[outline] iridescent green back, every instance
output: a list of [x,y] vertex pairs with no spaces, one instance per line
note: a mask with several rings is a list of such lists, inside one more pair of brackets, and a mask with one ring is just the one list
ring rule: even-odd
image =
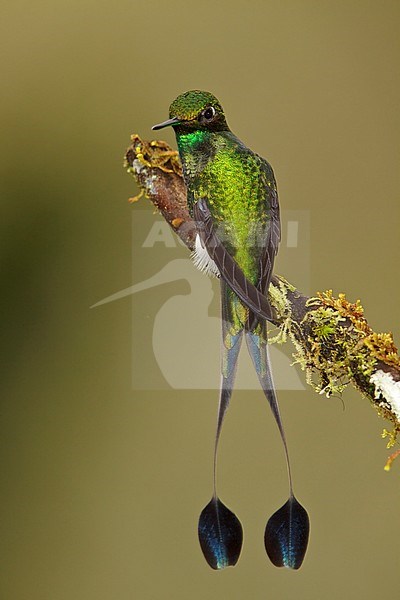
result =
[[263,255],[265,242],[267,237],[271,211],[270,194],[276,192],[276,185],[272,169],[266,161],[248,149],[230,132],[194,132],[177,140],[184,159],[185,178],[188,189],[188,200],[190,208],[199,198],[206,198],[215,223],[218,227],[218,234],[249,280],[256,285],[260,275],[260,259]]

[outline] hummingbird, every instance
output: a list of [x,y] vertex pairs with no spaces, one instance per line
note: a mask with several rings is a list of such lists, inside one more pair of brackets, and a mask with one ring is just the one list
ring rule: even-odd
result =
[[169,119],[152,127],[154,131],[171,125],[174,131],[182,164],[189,211],[196,224],[195,248],[192,254],[195,265],[205,273],[220,278],[222,323],[221,366],[221,381],[213,460],[213,496],[201,513],[198,525],[198,536],[205,559],[214,570],[236,565],[242,548],[243,530],[239,519],[219,498],[217,492],[217,451],[223,422],[232,395],[240,347],[244,337],[262,389],[267,399],[278,427],[284,448],[289,484],[289,500],[269,518],[265,529],[264,541],[266,552],[274,565],[297,569],[301,566],[306,552],[309,534],[309,520],[307,512],[294,495],[288,448],[273,381],[267,345],[268,338],[267,321],[274,323],[275,317],[267,296],[274,263],[281,237],[280,216],[277,187],[272,167],[266,160],[251,150],[230,131],[221,103],[213,94],[205,91],[192,90],[178,96],[172,103],[169,110]]

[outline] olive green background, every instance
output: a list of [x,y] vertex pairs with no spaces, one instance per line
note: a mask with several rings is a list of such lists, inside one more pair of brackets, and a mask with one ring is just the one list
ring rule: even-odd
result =
[[[237,568],[213,573],[204,562],[197,540],[197,517],[211,494],[211,465],[217,395],[215,391],[134,391],[131,380],[132,300],[128,298],[91,310],[91,304],[152,274],[164,258],[156,247],[151,261],[132,270],[132,210],[126,199],[136,193],[133,181],[122,169],[122,157],[132,131],[151,138],[150,126],[166,118],[170,101],[191,87],[213,91],[224,105],[232,129],[253,149],[270,159],[277,177],[282,207],[310,211],[311,263],[304,266],[314,291],[331,288],[363,301],[370,322],[377,331],[392,330],[399,341],[398,309],[399,155],[399,3],[395,1],[335,1],[172,2],[79,0],[26,2],[3,2],[0,28],[2,67],[1,246],[1,473],[2,479],[1,598],[5,600],[162,600],[296,598],[308,600],[394,596],[399,563],[399,463],[388,474],[382,469],[388,453],[380,434],[384,424],[365,400],[349,389],[341,399],[318,396],[311,391],[280,393],[298,495],[311,514],[311,535],[308,555],[299,573],[273,568],[263,549],[263,529],[270,514],[287,499],[284,457],[276,429],[260,392],[236,393],[220,442],[220,497],[241,517],[246,538]],[[144,319],[134,336],[138,348],[151,346],[152,320],[163,301],[176,291],[173,283],[135,296],[135,308]],[[171,353],[179,342],[178,335],[171,338]],[[173,131],[165,131],[165,139],[173,142]],[[302,271],[295,282],[301,289]]]

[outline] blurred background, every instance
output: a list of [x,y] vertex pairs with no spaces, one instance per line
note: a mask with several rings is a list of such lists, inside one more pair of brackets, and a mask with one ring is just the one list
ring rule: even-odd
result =
[[[153,274],[163,266],[163,253],[157,246],[146,261],[132,261],[132,216],[137,209],[153,212],[144,199],[132,208],[126,200],[137,193],[133,180],[122,170],[123,154],[133,132],[152,139],[151,125],[166,119],[170,102],[181,92],[194,88],[210,90],[221,100],[234,133],[273,164],[284,209],[306,211],[310,217],[310,259],[292,282],[313,292],[329,288],[362,300],[369,321],[376,331],[392,331],[399,342],[398,302],[399,160],[399,3],[394,1],[293,1],[167,2],[81,0],[28,2],[3,2],[0,39],[3,80],[0,100],[2,123],[0,256],[2,333],[1,384],[2,567],[0,594],[3,600],[91,600],[241,598],[373,599],[392,583],[399,566],[399,468],[397,463],[388,475],[383,469],[388,453],[380,434],[385,424],[367,402],[349,388],[341,400],[317,395],[310,389],[280,393],[298,497],[311,514],[311,536],[308,554],[300,572],[279,571],[270,564],[262,547],[266,518],[287,499],[287,486],[283,454],[277,431],[260,391],[235,393],[220,445],[220,495],[244,524],[245,541],[238,567],[215,573],[205,564],[197,540],[197,518],[211,494],[211,468],[217,396],[214,390],[133,389],[131,356],[151,348],[152,324],[159,308],[173,293],[186,294],[185,282],[172,283],[90,310],[90,305]],[[150,360],[145,371],[149,380],[161,377]],[[163,138],[174,144],[173,131],[164,131]]]

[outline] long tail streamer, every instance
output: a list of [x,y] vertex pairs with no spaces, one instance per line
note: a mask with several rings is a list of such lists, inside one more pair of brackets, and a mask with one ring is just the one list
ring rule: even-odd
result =
[[241,524],[235,514],[222,503],[217,494],[217,454],[220,435],[223,422],[231,397],[236,374],[238,357],[243,337],[243,329],[235,335],[228,334],[230,323],[226,320],[228,316],[227,306],[225,301],[226,297],[224,291],[225,284],[221,281],[222,315],[222,361],[221,368],[222,372],[213,461],[213,495],[211,500],[202,511],[199,519],[198,530],[200,545],[206,560],[213,569],[222,569],[236,564],[239,558],[243,541],[243,532]]
[[266,551],[273,564],[278,567],[287,567],[293,569],[299,569],[302,563],[307,549],[309,534],[309,517],[303,506],[299,503],[294,494],[288,449],[271,372],[266,339],[266,324],[264,324],[265,329],[263,338],[251,331],[246,331],[246,343],[262,388],[267,399],[279,429],[284,448],[289,482],[289,500],[271,516],[267,523],[264,538]]

